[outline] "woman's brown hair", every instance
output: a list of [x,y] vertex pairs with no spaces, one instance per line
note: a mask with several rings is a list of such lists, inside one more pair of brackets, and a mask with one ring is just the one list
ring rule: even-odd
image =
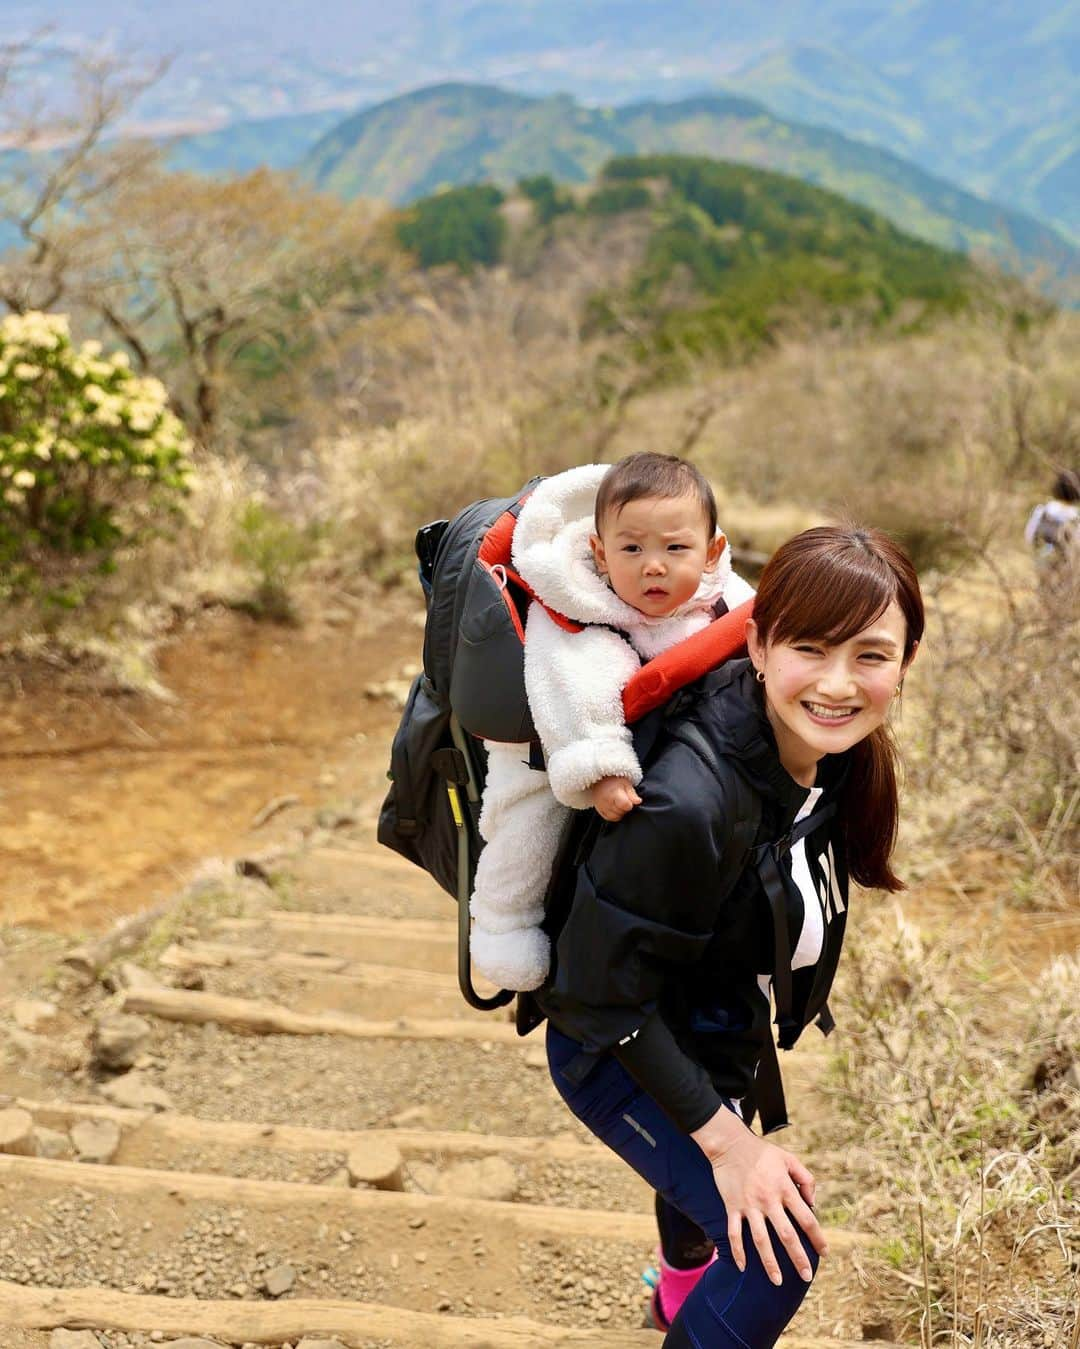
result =
[[[761,576],[752,614],[763,641],[791,642],[812,639],[829,643],[842,643],[872,624],[895,600],[907,624],[902,664],[907,665],[924,631],[924,610],[918,579],[910,558],[898,543],[879,530],[851,525],[811,528],[785,543],[772,555]],[[905,887],[889,865],[898,830],[898,785],[899,751],[887,723],[854,746],[839,809],[846,838],[849,872],[860,885],[894,891]]]

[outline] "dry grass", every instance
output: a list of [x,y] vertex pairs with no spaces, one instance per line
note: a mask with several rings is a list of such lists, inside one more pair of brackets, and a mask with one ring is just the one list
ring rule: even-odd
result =
[[258,487],[250,470],[239,461],[211,458],[201,464],[194,489],[186,503],[183,524],[117,557],[116,571],[97,580],[81,604],[68,608],[38,596],[7,605],[0,620],[0,654],[13,653],[58,664],[84,661],[100,668],[105,679],[115,687],[159,697],[168,696],[157,680],[155,654],[161,641],[182,617],[208,604],[234,603],[250,589],[251,578],[235,558],[236,523]]
[[994,548],[962,572],[931,577],[926,648],[912,670],[904,726],[910,772],[911,856],[921,872],[942,856],[957,858],[972,850],[991,851],[1009,865],[1013,902],[1031,909],[1075,908],[1080,889],[1080,609],[1073,591],[1041,587],[1029,560],[1014,548]]
[[844,1050],[833,1062],[833,1144],[848,1157],[858,1195],[850,1221],[893,1230],[868,1272],[884,1319],[924,1343],[1009,1348],[1024,1345],[1068,1346],[1076,1307],[1080,1226],[1080,960],[1059,957],[1026,989],[1006,996],[987,979],[987,954],[959,956],[943,934],[929,939],[897,913],[864,918],[847,954],[836,1003],[842,1006]]

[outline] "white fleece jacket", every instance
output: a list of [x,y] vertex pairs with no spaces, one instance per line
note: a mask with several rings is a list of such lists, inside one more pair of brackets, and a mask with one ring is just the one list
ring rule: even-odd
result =
[[545,754],[551,791],[562,804],[582,810],[592,805],[586,790],[604,776],[625,776],[636,784],[642,775],[623,719],[622,690],[641,664],[708,625],[719,598],[732,610],[755,594],[751,586],[731,572],[730,549],[725,545],[716,568],[704,575],[695,595],[672,614],[662,618],[649,617],[619,598],[596,568],[589,540],[594,530],[595,496],[608,465],[585,465],[544,480],[524,504],[515,527],[512,553],[514,566],[545,605],[586,628],[574,634],[559,626],[539,604],[530,606],[525,635],[525,681],[532,717]]

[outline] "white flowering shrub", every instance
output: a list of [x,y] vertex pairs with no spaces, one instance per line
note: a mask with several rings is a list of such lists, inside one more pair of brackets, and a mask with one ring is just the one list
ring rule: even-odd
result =
[[24,568],[50,556],[92,555],[107,559],[116,546],[137,536],[157,513],[176,505],[189,487],[192,475],[191,442],[181,422],[167,407],[167,392],[159,380],[134,373],[125,352],[104,355],[99,342],[73,343],[65,315],[35,312],[6,315],[0,323],[0,568]]

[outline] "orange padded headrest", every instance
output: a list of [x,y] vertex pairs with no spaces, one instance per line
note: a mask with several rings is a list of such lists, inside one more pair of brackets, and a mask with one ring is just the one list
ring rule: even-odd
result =
[[748,600],[734,610],[716,619],[706,627],[648,662],[633,676],[622,692],[625,721],[631,725],[649,712],[667,702],[678,690],[732,657],[745,654],[745,625],[753,610],[753,600]]

